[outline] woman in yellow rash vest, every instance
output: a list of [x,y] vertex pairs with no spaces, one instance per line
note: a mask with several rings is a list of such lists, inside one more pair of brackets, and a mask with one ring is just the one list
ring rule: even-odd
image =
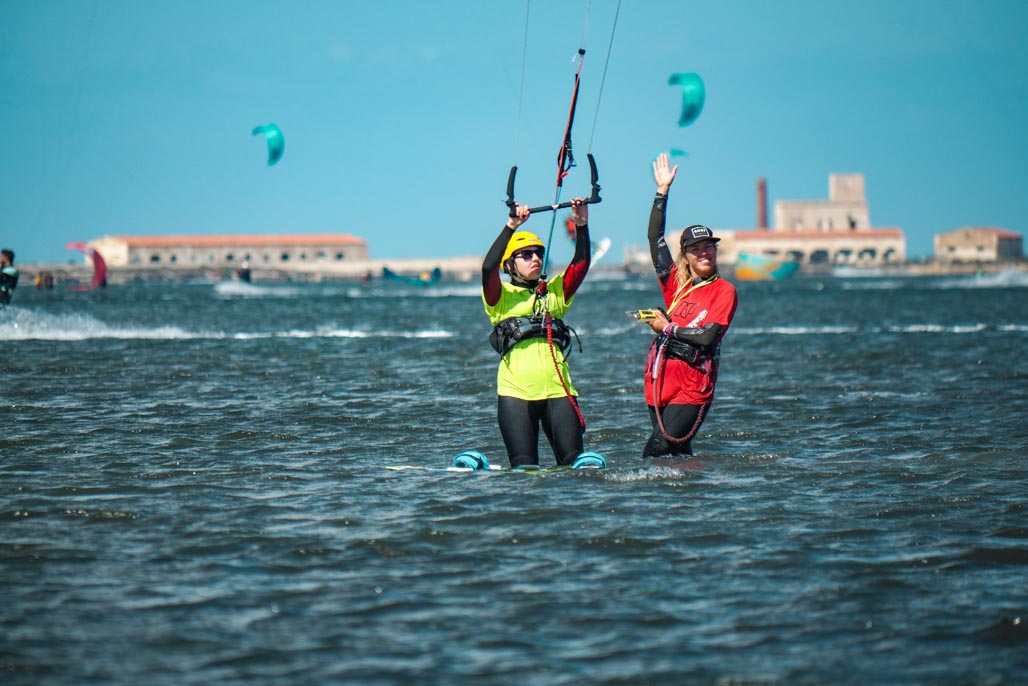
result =
[[[516,216],[510,217],[486,255],[482,266],[483,303],[494,329],[491,341],[501,356],[497,377],[498,421],[512,468],[539,464],[538,437],[540,423],[559,465],[571,465],[583,450],[584,423],[576,401],[577,392],[571,382],[565,357],[572,334],[562,321],[589,269],[591,248],[588,227],[588,206],[578,197],[572,201],[572,218],[577,228],[575,254],[567,269],[544,284],[544,293],[538,293],[544,260],[544,245],[538,237],[526,231],[515,232],[529,217],[528,207],[516,205]],[[511,276],[509,283],[502,282],[500,268]],[[552,331],[552,347],[547,338],[547,321]]]

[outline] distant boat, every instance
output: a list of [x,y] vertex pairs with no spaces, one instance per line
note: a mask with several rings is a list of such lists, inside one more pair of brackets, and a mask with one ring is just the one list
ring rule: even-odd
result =
[[411,276],[398,274],[384,266],[382,272],[383,279],[402,283],[413,286],[426,286],[438,283],[442,277],[442,272],[438,266],[430,272],[426,271],[415,276]]
[[743,281],[755,281],[782,280],[794,276],[800,264],[794,260],[785,260],[759,254],[739,253],[734,273],[735,279]]

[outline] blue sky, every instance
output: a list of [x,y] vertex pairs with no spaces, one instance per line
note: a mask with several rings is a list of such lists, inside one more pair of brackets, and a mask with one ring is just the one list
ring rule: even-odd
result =
[[[332,2],[69,0],[0,0],[0,128],[6,133],[0,163],[0,242],[16,250],[19,262],[63,262],[82,257],[63,248],[67,242],[113,235],[227,233],[350,233],[367,239],[372,258],[431,257],[484,254],[505,219],[504,192],[510,165],[518,163],[518,199],[534,205],[550,203],[575,66],[571,59],[582,41],[587,51],[573,144],[582,164],[567,178],[565,196],[588,193],[587,150],[598,159],[604,202],[591,208],[593,236],[610,236],[615,261],[629,243],[642,245],[653,186],[650,163],[659,150],[686,149],[669,207],[671,226],[703,222],[715,228],[753,228],[756,178],[768,178],[769,200],[826,198],[829,173],[865,173],[872,225],[904,229],[910,257],[932,255],[932,235],[966,225],[996,226],[1024,233],[1028,209],[1028,57],[1022,43],[1028,4],[1013,0],[816,0],[696,2],[689,0],[623,0],[598,110],[596,106],[617,0],[537,0],[530,5],[526,54],[524,1]],[[693,126],[677,127],[681,97],[667,77],[676,72],[698,72],[707,84],[707,105]],[[286,138],[285,156],[272,168],[252,127],[277,122]],[[525,226],[546,238],[550,221],[542,214]],[[554,262],[572,249],[562,238],[554,244]]]

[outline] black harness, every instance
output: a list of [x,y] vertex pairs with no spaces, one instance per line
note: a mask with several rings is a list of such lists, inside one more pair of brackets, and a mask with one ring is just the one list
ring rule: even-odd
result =
[[10,304],[13,290],[17,287],[18,279],[17,273],[12,275],[4,272],[0,272],[0,305],[5,305]]
[[681,360],[690,365],[695,366],[709,360],[717,359],[720,346],[704,347],[697,346],[670,337],[658,336],[654,343],[658,346],[663,346],[666,358]]
[[[494,350],[502,356],[507,354],[516,344],[523,340],[540,337],[547,338],[547,326],[543,316],[538,315],[531,317],[511,317],[500,322],[495,326],[489,336],[490,343]],[[570,353],[573,344],[572,335],[578,344],[579,353],[583,350],[576,331],[560,319],[551,318],[550,323],[553,341],[561,350],[566,359]]]

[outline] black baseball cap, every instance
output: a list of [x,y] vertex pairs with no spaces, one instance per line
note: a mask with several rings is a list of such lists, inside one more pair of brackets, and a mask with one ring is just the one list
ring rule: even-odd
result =
[[703,225],[691,225],[684,229],[681,236],[681,247],[684,248],[704,240],[710,240],[715,243],[720,242],[720,238],[715,237],[711,229]]

